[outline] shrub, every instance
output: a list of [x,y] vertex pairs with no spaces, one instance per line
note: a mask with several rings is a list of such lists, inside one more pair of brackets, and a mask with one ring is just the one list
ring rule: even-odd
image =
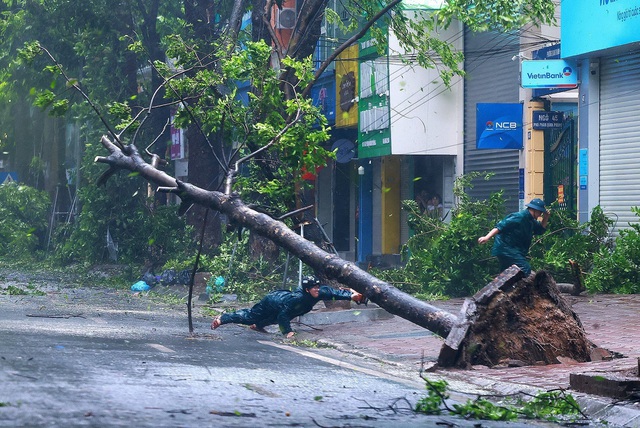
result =
[[9,255],[13,258],[32,258],[42,253],[46,245],[48,218],[51,202],[47,193],[25,185],[14,183],[0,184],[0,255]]
[[[640,293],[640,223],[629,223],[630,229],[621,229],[613,247],[607,246],[601,247],[594,260],[592,269],[585,282],[588,291],[592,293],[598,292],[611,293]],[[640,218],[640,208],[632,207],[632,212]]]
[[596,206],[592,212],[590,221],[581,223],[571,216],[571,212],[558,210],[557,205],[552,204],[550,208],[552,212],[546,233],[535,237],[531,247],[532,268],[536,270],[543,269],[552,274],[557,282],[573,282],[574,278],[568,266],[569,259],[577,262],[583,271],[587,272],[591,271],[594,261],[601,250],[606,250],[612,248],[612,241],[608,233],[614,222],[606,216],[600,206]]
[[[412,237],[408,240],[404,253],[408,259],[405,269],[407,276],[422,283],[422,288],[418,293],[454,296],[467,296],[486,284],[498,270],[496,261],[490,255],[491,245],[477,246],[477,238],[487,233],[503,215],[504,201],[501,192],[493,194],[488,201],[472,201],[465,192],[465,188],[471,187],[471,181],[481,174],[473,173],[457,179],[454,188],[454,193],[459,199],[458,205],[452,210],[450,223],[446,223],[430,216],[421,214],[415,201],[403,201],[403,208],[408,211],[409,224],[414,232]],[[489,179],[491,175],[486,175],[484,179]]]
[[[107,248],[107,230],[118,246],[117,262],[121,263],[162,265],[168,258],[176,257],[188,250],[196,252],[192,236],[184,218],[177,216],[177,206],[153,206],[153,202],[147,198],[147,185],[135,174],[116,173],[109,180],[108,185],[99,187],[95,184],[100,176],[105,172],[105,167],[93,161],[97,155],[104,155],[102,146],[97,143],[86,143],[82,163],[83,181],[79,193],[80,213],[75,223],[58,227],[55,234],[56,240],[56,258],[63,263],[76,262],[97,263],[109,260],[109,254]],[[100,137],[95,135],[95,141],[99,141]]]
[[[249,301],[256,300],[262,297],[268,292],[276,289],[293,288],[297,287],[297,276],[298,258],[291,257],[289,261],[289,273],[287,281],[283,281],[286,259],[286,253],[280,252],[276,262],[268,261],[260,257],[253,257],[250,253],[249,232],[245,231],[238,239],[237,233],[224,233],[223,242],[212,252],[201,254],[197,271],[204,272],[211,272],[213,278],[220,276],[224,277],[225,283],[222,293],[233,294],[238,294],[241,300]],[[164,265],[162,269],[173,269],[177,271],[186,269],[192,270],[195,263],[196,255],[195,250],[190,257],[182,258],[178,257],[171,259]]]

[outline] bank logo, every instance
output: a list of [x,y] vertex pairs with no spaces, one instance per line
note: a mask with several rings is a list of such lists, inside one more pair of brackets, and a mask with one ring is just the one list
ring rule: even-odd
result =
[[569,75],[570,77],[573,71],[571,67],[568,66],[563,69],[563,75],[568,77]]
[[510,130],[515,130],[519,127],[517,123],[512,121],[503,121],[500,120],[496,121],[487,121],[485,130],[489,131]]

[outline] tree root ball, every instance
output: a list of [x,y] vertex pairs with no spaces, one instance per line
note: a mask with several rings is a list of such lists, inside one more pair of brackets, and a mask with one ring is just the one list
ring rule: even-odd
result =
[[590,353],[596,346],[587,339],[585,331],[578,317],[561,295],[552,276],[543,270],[524,278],[515,266],[508,269],[493,282],[466,301],[458,323],[447,338],[439,356],[438,366],[465,368],[475,365],[495,366],[522,365],[542,365],[559,363],[561,359],[570,359],[580,362],[590,361]]

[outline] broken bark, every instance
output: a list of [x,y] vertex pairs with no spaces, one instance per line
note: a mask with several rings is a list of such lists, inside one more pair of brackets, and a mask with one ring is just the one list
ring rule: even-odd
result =
[[150,182],[161,186],[158,190],[177,194],[182,202],[178,212],[183,214],[192,203],[207,207],[226,215],[232,224],[248,229],[267,238],[325,276],[359,292],[390,313],[403,318],[446,338],[439,360],[439,366],[468,367],[475,364],[498,365],[508,360],[519,360],[525,364],[550,364],[558,362],[558,357],[566,357],[579,361],[589,361],[589,353],[595,346],[586,339],[585,332],[578,318],[561,296],[551,276],[544,271],[524,279],[521,271],[514,266],[506,270],[494,281],[467,300],[459,317],[417,299],[360,269],[353,263],[325,251],[292,230],[284,223],[245,205],[238,195],[206,190],[178,180],[148,164],[133,145],[118,147],[105,136],[101,141],[110,153],[108,157],[97,157],[96,162],[109,164],[109,169],[99,181],[103,182],[117,170],[122,169],[137,173]]

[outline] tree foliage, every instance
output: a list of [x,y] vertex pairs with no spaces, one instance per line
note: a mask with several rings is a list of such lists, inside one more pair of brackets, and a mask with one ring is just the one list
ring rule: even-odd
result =
[[[272,24],[273,2],[238,2],[142,0],[137,2],[111,1],[18,0],[2,3],[0,65],[4,97],[12,97],[14,108],[0,119],[7,122],[10,115],[26,119],[27,101],[63,118],[65,123],[82,124],[83,141],[95,141],[92,130],[105,128],[125,144],[140,141],[141,148],[154,143],[151,152],[165,158],[168,135],[166,125],[170,106],[180,107],[175,123],[188,129],[190,140],[190,180],[204,188],[221,188],[224,176],[233,174],[234,188],[250,202],[263,205],[274,214],[292,210],[306,185],[301,173],[323,165],[332,155],[327,149],[328,129],[326,119],[312,106],[307,94],[315,76],[311,57],[321,36],[320,25],[329,4],[326,0],[307,0],[300,2],[296,30],[286,44],[278,39]],[[549,23],[553,18],[550,0],[538,0],[504,6],[502,1],[448,1],[440,12],[409,20],[400,3],[367,0],[344,3],[347,17],[343,40],[336,40],[336,50],[348,47],[343,41],[358,29],[372,25],[374,17],[382,22],[372,30],[386,44],[383,26],[390,26],[408,52],[404,60],[439,68],[445,81],[460,71],[461,55],[435,37],[433,31],[449,24],[454,16],[475,28],[515,29],[525,21]],[[97,221],[97,213],[110,212],[121,194],[144,195],[144,184],[120,179],[116,190],[105,190],[102,196],[91,190],[81,191],[82,216],[78,227],[87,238],[103,236],[106,222]],[[132,229],[120,229],[133,220],[146,215],[147,203],[131,202],[123,212],[127,218],[113,225],[118,236],[130,236]],[[1,141],[6,146],[17,150],[18,139],[35,140],[34,135],[19,136],[17,130],[32,129],[15,124]],[[94,154],[88,149],[81,167],[82,189],[98,177],[88,165]],[[240,16],[249,10],[252,15],[251,31],[240,31]],[[46,169],[46,163],[25,162],[15,155],[14,162]],[[249,153],[256,153],[250,162],[234,163]],[[38,47],[46,49],[50,56],[36,55]],[[145,232],[139,231],[137,242],[147,241]],[[237,95],[246,96],[248,102],[240,104]],[[87,106],[86,98],[93,100],[93,110]],[[64,166],[56,174],[64,178]],[[86,249],[94,247],[84,239]],[[33,140],[21,147],[38,144]],[[95,118],[98,111],[103,123]],[[68,254],[82,255],[70,250]]]
[[13,258],[31,258],[43,253],[47,243],[48,217],[51,202],[47,193],[27,186],[14,183],[0,184],[0,256],[7,256]]
[[[400,288],[421,295],[443,295],[455,297],[472,295],[499,273],[497,261],[491,255],[491,245],[478,245],[477,239],[490,231],[504,215],[504,202],[501,192],[492,193],[488,200],[471,201],[465,191],[481,173],[475,172],[458,178],[453,189],[459,201],[450,214],[449,222],[421,213],[415,201],[403,201],[413,233],[406,245],[406,266],[398,272],[380,272],[380,276],[398,284]],[[534,237],[530,251],[531,262],[534,269],[550,272],[557,282],[574,282],[576,278],[569,265],[570,260],[576,261],[583,271],[587,273],[587,286],[590,291],[634,290],[633,286],[624,286],[620,284],[636,284],[635,265],[640,260],[632,250],[640,226],[632,224],[632,230],[621,232],[621,236],[614,242],[610,236],[610,229],[613,223],[598,206],[594,208],[590,221],[581,223],[572,217],[571,213],[562,211],[552,204],[550,208],[553,212],[545,234]],[[614,279],[625,278],[614,286]],[[492,176],[488,174],[483,177],[488,180]]]

